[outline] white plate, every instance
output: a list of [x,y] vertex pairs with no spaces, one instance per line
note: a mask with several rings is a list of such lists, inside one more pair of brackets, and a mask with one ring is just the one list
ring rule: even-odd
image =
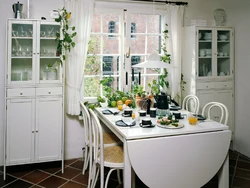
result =
[[157,126],[162,128],[171,129],[179,129],[184,127],[184,125],[179,123],[178,124],[177,128],[176,126],[172,126],[171,124],[169,125],[162,125],[158,123],[157,122]]

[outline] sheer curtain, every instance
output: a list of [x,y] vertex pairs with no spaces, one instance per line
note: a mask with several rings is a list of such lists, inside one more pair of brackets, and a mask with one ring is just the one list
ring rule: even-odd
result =
[[184,6],[180,6],[167,4],[167,14],[169,34],[169,49],[171,56],[171,64],[176,67],[178,67],[173,69],[171,74],[170,74],[171,94],[172,97],[179,102],[180,102],[181,92],[180,81],[181,83],[181,65],[182,45],[182,32],[183,22],[184,10]]
[[70,50],[72,51],[66,54],[65,70],[66,76],[66,113],[73,115],[79,115],[80,109],[79,100],[83,98],[80,94],[82,84],[83,76],[85,62],[87,57],[88,43],[90,37],[90,33],[92,22],[93,13],[94,5],[95,0],[64,0],[66,10],[71,13],[71,17],[69,20],[69,26],[75,26],[77,34],[74,39],[76,46]]

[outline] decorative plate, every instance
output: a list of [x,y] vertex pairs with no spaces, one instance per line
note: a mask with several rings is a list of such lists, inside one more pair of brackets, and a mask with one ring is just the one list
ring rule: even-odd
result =
[[178,126],[173,126],[172,124],[166,125],[164,125],[157,123],[157,126],[162,128],[171,129],[179,129],[184,127],[184,125],[179,123],[178,122]]

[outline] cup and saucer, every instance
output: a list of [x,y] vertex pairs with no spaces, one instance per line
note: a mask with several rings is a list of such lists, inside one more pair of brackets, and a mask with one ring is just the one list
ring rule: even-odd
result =
[[143,128],[151,128],[156,126],[152,123],[152,122],[150,118],[146,118],[142,119],[141,123],[139,125]]
[[132,109],[128,108],[125,108],[122,114],[123,117],[132,117]]

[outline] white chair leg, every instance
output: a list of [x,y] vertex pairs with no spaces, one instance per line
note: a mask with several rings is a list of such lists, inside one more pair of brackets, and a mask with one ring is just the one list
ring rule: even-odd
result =
[[117,169],[117,176],[119,184],[123,183],[121,181],[120,171],[121,170]]
[[89,156],[88,147],[86,144],[84,154],[84,162],[82,174],[84,175],[86,170],[88,166]]
[[[116,169],[110,169],[107,175],[105,184],[105,188],[107,188],[109,178],[113,170],[114,171]],[[103,178],[104,180],[104,177]]]
[[99,171],[99,167],[96,168],[95,176],[93,176],[93,178],[91,188],[95,188],[96,183],[98,178]]

